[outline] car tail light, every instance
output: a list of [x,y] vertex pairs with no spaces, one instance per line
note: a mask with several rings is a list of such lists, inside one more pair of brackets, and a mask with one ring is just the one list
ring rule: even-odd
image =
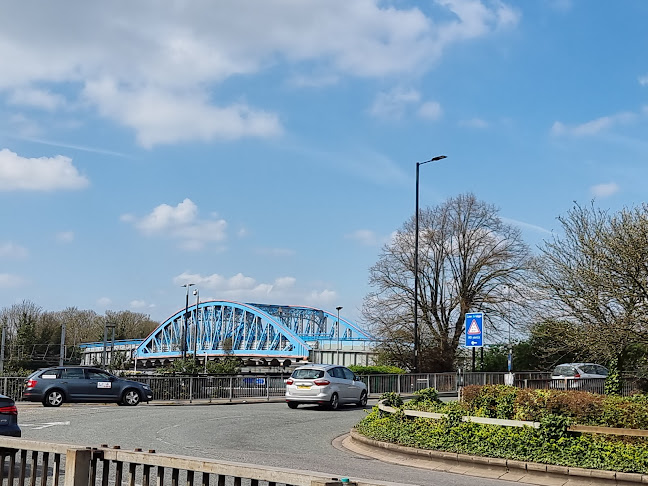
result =
[[292,385],[294,382],[295,381],[291,378],[290,378],[286,380],[286,384],[288,385]]
[[579,373],[575,373],[574,376],[575,379],[579,379],[580,378],[580,374]]
[[330,381],[325,379],[318,379],[314,381],[314,384],[320,386],[325,386],[330,384]]
[[37,382],[37,381],[33,379],[28,379],[26,383],[26,388],[32,388],[36,386]]
[[12,406],[0,407],[0,414],[7,414],[16,415],[18,414],[17,407],[14,405],[10,405]]

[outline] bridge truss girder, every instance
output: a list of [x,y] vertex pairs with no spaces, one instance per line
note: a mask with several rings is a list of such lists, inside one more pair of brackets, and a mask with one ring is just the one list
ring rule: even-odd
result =
[[339,322],[334,314],[318,309],[308,307],[250,304],[226,301],[208,301],[180,310],[155,329],[135,351],[135,359],[179,359],[183,354],[214,358],[230,355],[241,357],[252,357],[300,360],[308,358],[313,343],[323,341],[372,341],[367,333],[351,322],[340,318]]

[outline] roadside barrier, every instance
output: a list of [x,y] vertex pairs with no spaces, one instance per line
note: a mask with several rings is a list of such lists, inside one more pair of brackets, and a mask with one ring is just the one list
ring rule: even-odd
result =
[[[185,376],[141,375],[125,375],[128,379],[144,383],[150,386],[153,392],[154,400],[227,400],[251,398],[269,399],[285,396],[285,380],[290,375]],[[458,394],[462,387],[470,385],[492,385],[505,384],[507,373],[479,373],[454,372],[449,373],[386,374],[378,375],[360,375],[360,378],[367,386],[369,396],[375,398],[387,392],[393,392],[403,395],[410,395],[417,391],[427,388],[434,388],[441,394]],[[604,393],[605,379],[559,380],[552,380],[549,373],[515,373],[513,385],[520,388],[537,388],[591,391],[597,393]],[[25,377],[7,377],[0,377],[0,393],[10,397],[17,401],[21,401]],[[621,395],[627,396],[635,392],[637,387],[632,379],[624,381]]]
[[262,483],[271,486],[335,486],[339,485],[360,486],[408,486],[378,481],[352,478],[338,478],[315,472],[240,463],[157,453],[153,450],[143,451],[139,449],[128,451],[106,445],[97,448],[0,437],[0,484],[14,484],[80,486],[156,485],[161,486],[182,484],[187,486],[210,485],[258,486]]

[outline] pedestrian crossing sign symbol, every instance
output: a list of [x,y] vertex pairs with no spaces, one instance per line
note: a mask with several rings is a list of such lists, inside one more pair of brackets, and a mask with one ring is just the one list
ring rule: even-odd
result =
[[465,316],[465,328],[466,332],[465,337],[465,347],[483,347],[483,313],[467,313]]

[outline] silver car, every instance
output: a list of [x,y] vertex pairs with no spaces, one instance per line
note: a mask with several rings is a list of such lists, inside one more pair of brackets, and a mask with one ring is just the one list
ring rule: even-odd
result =
[[560,389],[577,389],[602,392],[604,386],[604,382],[609,373],[608,369],[601,365],[593,363],[567,363],[556,366],[552,373],[552,387]]
[[300,404],[316,404],[335,410],[342,404],[355,404],[362,407],[367,405],[367,386],[352,371],[345,367],[337,365],[317,364],[299,366],[286,381],[286,391],[285,396],[288,406],[293,410]]

